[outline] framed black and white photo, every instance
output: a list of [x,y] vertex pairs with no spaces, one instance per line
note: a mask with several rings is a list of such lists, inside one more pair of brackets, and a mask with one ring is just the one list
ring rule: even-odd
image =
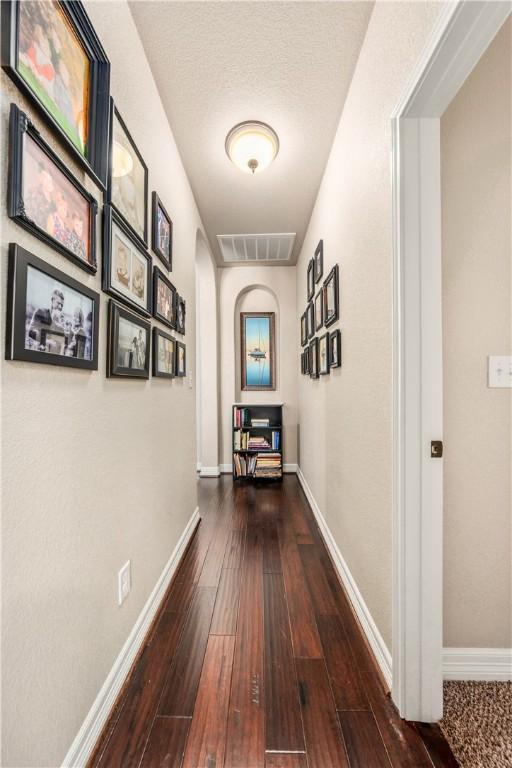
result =
[[153,377],[174,378],[175,374],[176,358],[176,340],[172,337],[158,328],[153,326]]
[[329,336],[329,362],[330,368],[335,368],[341,366],[342,359],[341,350],[341,332],[338,328],[337,330],[331,332]]
[[301,374],[304,374],[305,370],[305,359],[304,352],[301,352],[300,358],[301,364]]
[[306,312],[304,312],[301,317],[301,346],[305,346],[307,344],[308,336],[307,321]]
[[118,304],[111,299],[109,303],[107,356],[107,376],[112,377],[138,378],[149,379],[149,369],[151,337],[151,328],[150,323],[144,320],[138,315]]
[[103,279],[102,286],[103,290],[132,307],[145,316],[151,316],[152,284],[152,259],[140,244],[139,240],[133,236],[132,231],[127,227],[122,218],[112,206],[105,204],[103,222]]
[[314,259],[315,267],[314,271],[315,277],[315,283],[318,283],[321,278],[323,274],[323,240],[321,239],[318,244],[314,254]]
[[339,269],[337,263],[331,270],[323,284],[324,298],[324,325],[328,327],[339,319]]
[[15,104],[11,104],[9,129],[10,139],[10,157],[8,187],[8,214],[18,224],[89,272],[96,272],[96,224],[97,204],[95,199],[74,177],[64,163],[45,142],[32,122]]
[[176,362],[175,373],[177,377],[186,377],[186,347],[184,343],[177,341],[175,342],[176,348]]
[[309,374],[311,378],[318,378],[319,375],[318,370],[318,338],[316,337],[310,341],[309,348]]
[[53,267],[18,245],[11,243],[9,249],[6,338],[6,359],[74,367],[92,370],[98,369],[98,336],[100,295]]
[[172,221],[156,192],[152,192],[152,248],[155,253],[161,260],[169,271],[172,271]]
[[315,264],[314,259],[310,259],[307,268],[307,300],[310,301],[312,300],[314,295],[315,277]]
[[306,314],[307,338],[310,339],[314,336],[315,331],[314,312],[314,306],[312,301],[307,305]]
[[304,371],[305,375],[309,375],[310,371],[310,353],[309,346],[305,348],[304,353]]
[[175,287],[158,267],[154,265],[153,272],[153,316],[174,330],[176,330],[177,294]]
[[315,297],[314,304],[314,313],[315,327],[315,331],[319,331],[323,326],[323,291],[321,287]]
[[107,189],[107,201],[111,203],[122,217],[127,225],[146,247],[148,242],[147,229],[148,177],[148,169],[138,149],[111,98],[110,117],[109,160],[109,171]]
[[176,295],[176,331],[184,336],[185,332],[185,325],[186,307],[186,303],[184,298],[177,294]]
[[324,375],[329,374],[330,366],[329,359],[329,332],[327,332],[318,339],[318,371],[319,375]]
[[59,2],[55,0],[3,0],[2,5],[2,66],[21,91],[29,98],[93,179],[105,190],[107,178],[110,64],[81,1]]

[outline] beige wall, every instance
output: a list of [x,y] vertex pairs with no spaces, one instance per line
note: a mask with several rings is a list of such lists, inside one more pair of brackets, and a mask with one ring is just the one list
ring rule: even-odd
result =
[[443,251],[444,474],[444,645],[452,647],[511,647],[511,546],[510,537],[511,507],[511,416],[512,390],[487,388],[487,355],[511,354],[511,40],[512,24],[508,20],[441,119]]
[[[297,458],[297,377],[300,370],[299,346],[296,336],[295,322],[296,312],[296,270],[289,267],[239,267],[219,269],[220,344],[221,348],[220,380],[221,384],[221,448],[222,464],[232,466],[232,424],[231,407],[234,402],[259,403],[283,402],[283,436],[284,462],[296,464]],[[276,317],[276,390],[267,392],[240,392],[239,328],[241,311],[275,311]]]
[[[91,372],[2,360],[2,582],[3,764],[10,766],[58,766],[61,762],[197,504],[195,466],[195,393],[186,380],[125,381],[105,378],[107,295],[102,293],[99,340],[99,371]],[[195,351],[194,261],[199,215],[127,4],[123,2],[87,3],[89,14],[113,66],[111,92],[149,168],[149,190],[156,189],[174,220],[174,282],[187,301],[187,345],[189,366],[194,367]],[[8,241],[15,241],[89,287],[101,291],[100,271],[92,277],[6,218],[7,127],[9,103],[14,101],[32,114],[44,137],[56,145],[50,130],[2,72],[1,147],[3,192],[1,198],[1,296],[5,308]],[[123,607],[117,607],[117,572],[128,558],[132,564],[133,589]],[[59,146],[58,151],[95,195],[99,192]]]
[[300,446],[299,463],[316,500],[353,575],[386,644],[391,648],[391,297],[392,262],[390,142],[390,116],[440,10],[439,3],[377,3],[373,11],[298,264],[296,338],[299,334],[300,316],[306,307],[306,267],[319,239],[324,238],[324,275],[335,262],[340,266],[340,323],[343,353],[343,367],[316,381],[300,376],[299,393]]

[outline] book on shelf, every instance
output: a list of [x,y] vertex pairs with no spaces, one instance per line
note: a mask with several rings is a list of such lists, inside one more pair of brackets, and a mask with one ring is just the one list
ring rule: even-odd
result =
[[234,428],[240,428],[245,426],[249,426],[250,419],[249,412],[249,408],[244,408],[234,407],[233,412],[233,424]]
[[265,454],[257,454],[254,472],[254,477],[280,477],[282,473],[281,453],[267,453]]
[[270,419],[268,418],[251,418],[251,426],[254,427],[269,427],[270,425]]
[[250,476],[254,474],[254,470],[256,465],[256,456],[245,456],[238,454],[234,454],[233,461],[234,473],[236,477]]
[[272,444],[272,450],[276,451],[280,449],[280,432],[278,431],[272,431],[272,438],[271,436]]

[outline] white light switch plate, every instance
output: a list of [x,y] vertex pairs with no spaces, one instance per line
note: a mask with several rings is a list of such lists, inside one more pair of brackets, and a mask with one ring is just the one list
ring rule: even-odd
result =
[[512,356],[488,356],[488,386],[491,388],[512,388]]
[[122,605],[122,604],[126,599],[131,589],[131,562],[129,559],[123,566],[120,570],[118,574],[118,605]]

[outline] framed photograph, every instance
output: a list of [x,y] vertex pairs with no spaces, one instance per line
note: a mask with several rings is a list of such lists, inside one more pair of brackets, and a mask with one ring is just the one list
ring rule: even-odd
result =
[[305,370],[305,365],[304,352],[301,352],[300,358],[301,364],[301,374],[304,374]]
[[153,377],[174,378],[175,374],[176,356],[176,340],[156,327],[153,327]]
[[318,339],[318,371],[319,375],[324,375],[329,374],[330,367],[329,348],[329,332],[327,332]]
[[319,374],[318,369],[318,338],[316,337],[310,341],[309,348],[309,374],[311,378],[318,378]]
[[147,245],[147,209],[148,187],[148,169],[111,98],[110,121],[109,170],[107,190],[107,201],[111,203],[124,220],[127,225],[146,247]]
[[314,254],[314,262],[315,266],[314,271],[315,279],[315,283],[318,283],[321,278],[323,274],[323,240],[321,239],[318,244]]
[[307,307],[306,312],[307,339],[311,339],[314,335],[315,331],[315,326],[314,309],[313,302],[310,302]]
[[156,192],[152,192],[152,248],[155,253],[162,261],[168,270],[172,272],[172,221]]
[[314,325],[316,331],[320,330],[323,326],[323,291],[321,287],[315,297],[314,304],[314,315],[315,327]]
[[305,346],[307,343],[308,336],[307,319],[306,312],[304,312],[301,317],[301,346]]
[[315,277],[314,271],[315,269],[315,263],[314,259],[311,259],[308,264],[307,269],[307,300],[310,301],[312,300],[314,295]]
[[174,286],[157,266],[153,267],[153,316],[176,331],[176,303],[177,293]]
[[43,241],[63,254],[87,271],[96,273],[96,224],[97,204],[95,199],[72,175],[66,166],[41,137],[34,125],[15,104],[11,104],[10,115],[10,156],[8,188],[8,215],[19,224]]
[[150,323],[110,299],[109,306],[107,356],[107,376],[112,377],[140,378],[149,379],[150,339],[151,328]]
[[240,354],[241,364],[241,390],[275,390],[275,358],[274,354],[275,346],[275,313],[261,312],[241,312],[240,317],[241,326],[240,330],[241,350]]
[[151,316],[151,296],[152,262],[151,257],[143,248],[119,215],[110,205],[105,205],[104,209],[103,222],[103,276],[102,289],[146,316]]
[[49,124],[54,128],[89,174],[105,190],[108,158],[108,139],[110,64],[81,2],[59,2],[55,0],[2,0],[2,66],[23,93],[35,104]]
[[98,369],[98,336],[100,295],[96,293],[19,246],[11,242],[9,249],[6,342],[6,359],[75,367],[93,370]]
[[176,295],[176,328],[177,332],[183,335],[185,334],[185,327],[186,305],[185,299],[177,294]]
[[341,332],[338,328],[337,330],[331,332],[329,336],[329,362],[330,368],[340,367],[342,359],[341,354]]
[[337,263],[332,269],[323,284],[324,298],[324,323],[326,327],[328,327],[339,319],[339,269]]
[[304,371],[305,375],[309,375],[310,371],[310,354],[309,345],[304,351]]
[[184,343],[177,341],[175,342],[176,350],[176,361],[175,372],[177,377],[186,377],[186,347]]

